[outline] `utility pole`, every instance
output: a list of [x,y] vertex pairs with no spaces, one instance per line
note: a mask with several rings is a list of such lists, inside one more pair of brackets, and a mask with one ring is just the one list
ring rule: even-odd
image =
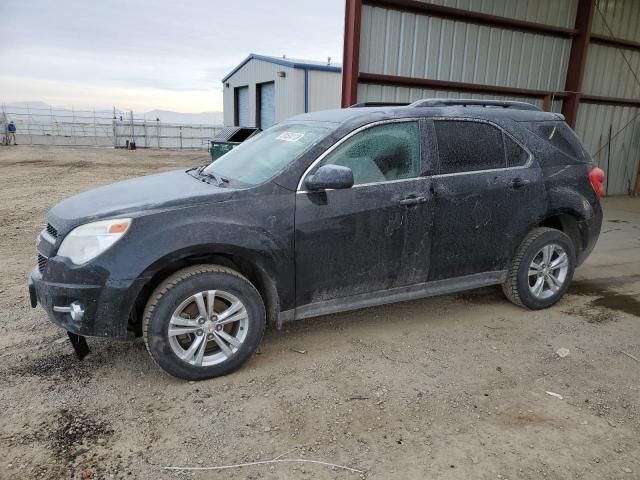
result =
[[2,103],[2,122],[0,122],[2,125],[2,134],[3,132],[2,144],[8,143],[8,130],[7,132],[8,125],[6,111],[6,105]]
[[147,147],[148,145],[147,133],[146,116],[145,117],[143,120],[144,138],[144,147]]
[[93,116],[94,136],[94,142],[97,147],[98,143],[97,124],[97,122],[95,108],[93,110]]
[[53,110],[52,112],[52,108],[50,105],[50,114],[52,129],[52,134],[53,144],[56,145],[56,134],[59,133],[59,129],[58,127],[57,132],[53,129],[58,126],[56,124],[56,123],[54,119]]
[[134,111],[130,110],[130,114],[131,130],[131,136],[130,143],[133,142],[135,143],[135,136],[134,123],[133,112]]
[[117,128],[116,123],[117,119],[116,114],[116,109],[114,105],[113,110],[113,117],[112,121],[113,127],[114,149],[118,147]]

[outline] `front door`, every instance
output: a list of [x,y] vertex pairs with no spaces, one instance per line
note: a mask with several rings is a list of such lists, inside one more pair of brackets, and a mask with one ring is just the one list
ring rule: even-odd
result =
[[311,174],[322,165],[332,164],[350,167],[354,176],[354,187],[346,189],[310,192],[304,190],[304,177],[296,197],[295,244],[296,278],[296,301],[298,307],[359,295],[364,295],[426,281],[429,266],[430,228],[432,212],[430,178],[422,176],[420,125],[418,121],[409,120],[375,124],[350,135],[321,158],[307,174]]
[[493,272],[497,276],[507,268],[509,259],[536,219],[536,215],[544,209],[545,196],[541,170],[527,151],[505,132],[489,122],[466,120],[434,120],[439,156],[439,169],[433,180],[435,210],[430,280],[439,280],[475,274]]

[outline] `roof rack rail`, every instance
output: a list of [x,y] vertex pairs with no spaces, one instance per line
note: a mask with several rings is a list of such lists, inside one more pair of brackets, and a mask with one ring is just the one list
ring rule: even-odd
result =
[[423,99],[412,103],[410,107],[447,107],[456,106],[469,107],[473,106],[484,107],[507,108],[517,110],[526,110],[541,111],[541,109],[532,104],[524,102],[514,101],[489,100],[469,99]]
[[408,106],[411,104],[407,102],[406,103],[398,102],[360,102],[362,103],[357,103],[349,107],[350,108],[376,107],[393,107]]

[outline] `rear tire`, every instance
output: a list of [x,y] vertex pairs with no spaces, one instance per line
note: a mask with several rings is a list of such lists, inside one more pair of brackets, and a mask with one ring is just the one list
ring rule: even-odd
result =
[[216,265],[196,265],[176,272],[159,285],[149,299],[143,315],[143,335],[147,350],[156,364],[173,376],[187,380],[200,380],[213,378],[231,373],[249,359],[256,350],[264,334],[266,323],[264,304],[259,293],[248,279],[232,269]]
[[559,230],[541,227],[530,231],[518,248],[514,257],[511,262],[506,281],[501,285],[505,296],[514,304],[534,310],[547,308],[559,301],[566,291],[573,277],[576,262],[574,245],[569,237]]

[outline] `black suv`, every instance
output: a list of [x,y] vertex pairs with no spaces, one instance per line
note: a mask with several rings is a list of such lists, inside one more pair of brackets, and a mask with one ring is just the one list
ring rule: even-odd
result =
[[52,321],[67,330],[79,356],[86,350],[85,336],[108,336],[122,339],[143,336],[151,357],[168,373],[186,379],[204,379],[230,373],[244,363],[257,348],[268,321],[278,326],[287,321],[497,284],[501,284],[507,298],[517,305],[535,309],[550,307],[563,296],[577,266],[592,252],[603,221],[600,203],[603,176],[560,114],[543,112],[526,103],[464,100],[422,100],[406,106],[368,106],[300,115],[268,129],[207,166],[132,179],[95,189],[62,201],[48,212],[48,225],[38,237],[38,264],[29,277],[31,305],[42,304]]

